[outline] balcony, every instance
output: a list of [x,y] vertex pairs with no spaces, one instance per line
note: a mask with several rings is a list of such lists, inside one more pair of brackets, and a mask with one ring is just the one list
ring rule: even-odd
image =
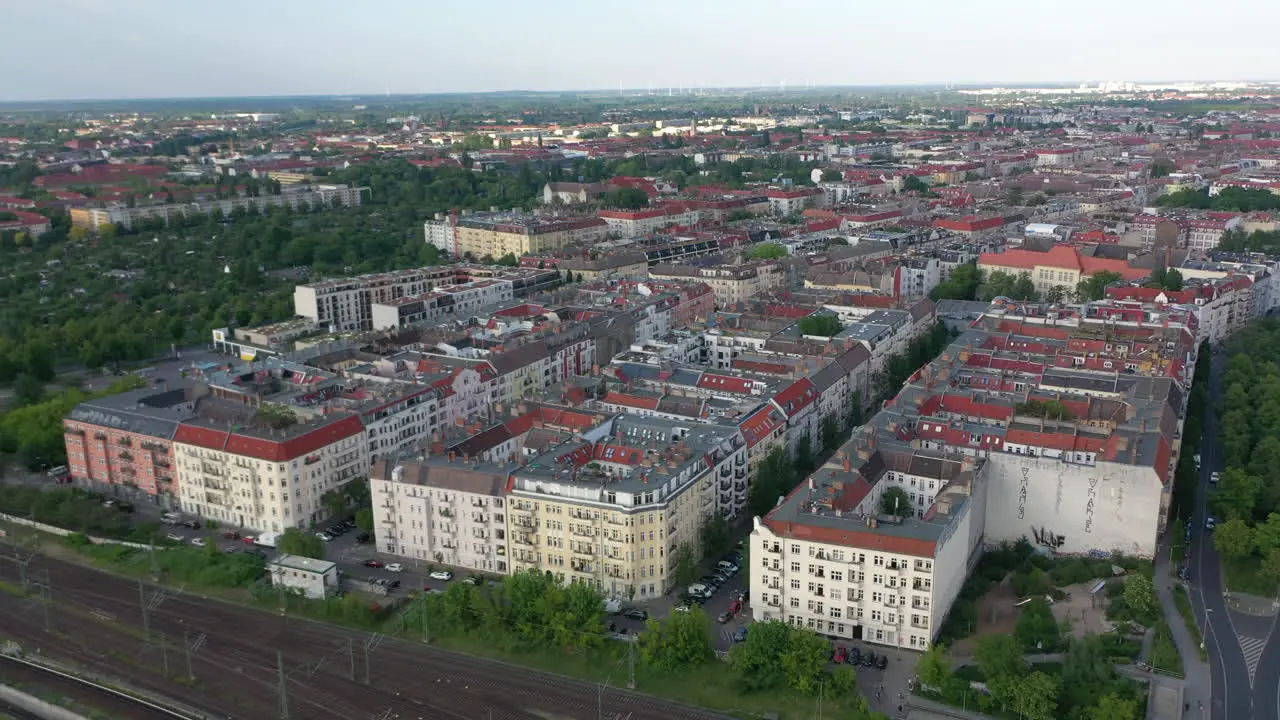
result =
[[747,476],[747,472],[745,468],[739,469],[734,472],[734,478],[740,480],[744,480]]
[[719,483],[719,491],[728,493],[732,488],[732,482],[729,480],[724,480]]
[[131,439],[127,437],[122,437],[117,440],[117,444],[124,447],[132,447],[133,444]]
[[123,451],[118,454],[119,459],[124,461],[131,462],[134,458],[132,453],[127,451]]
[[732,496],[725,494],[721,494],[719,497],[719,504],[722,506],[728,507],[732,506]]
[[155,460],[154,465],[159,468],[164,468],[166,469],[171,468],[171,462],[164,460]]
[[918,621],[914,619],[910,622],[911,627],[919,629],[929,629],[929,625],[928,622],[922,621]]
[[729,478],[732,470],[728,465],[725,465],[720,468],[719,473],[721,478]]
[[931,582],[925,580],[915,579],[912,585],[912,589],[918,591],[931,591]]
[[748,488],[748,484],[745,480],[740,482],[734,482],[733,489],[736,495],[746,495]]
[[78,435],[82,437],[85,437],[87,433],[84,429],[76,428],[67,428],[69,429],[64,429],[64,433],[70,435]]
[[596,536],[592,528],[585,526],[576,525],[570,524],[570,533],[575,536],[590,538]]

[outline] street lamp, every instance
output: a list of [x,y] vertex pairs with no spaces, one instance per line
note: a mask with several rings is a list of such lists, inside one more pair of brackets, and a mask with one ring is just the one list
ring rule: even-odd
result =
[[1205,614],[1204,625],[1201,630],[1201,635],[1200,648],[1203,652],[1205,648],[1205,640],[1209,623],[1209,615],[1213,610],[1210,608],[1205,608]]

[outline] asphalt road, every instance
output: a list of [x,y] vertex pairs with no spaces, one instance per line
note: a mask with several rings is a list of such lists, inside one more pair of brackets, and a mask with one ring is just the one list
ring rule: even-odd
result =
[[[1280,720],[1280,642],[1270,631],[1275,619],[1244,615],[1230,610],[1223,599],[1225,590],[1220,557],[1212,543],[1212,533],[1204,529],[1210,491],[1209,474],[1224,469],[1224,458],[1218,437],[1217,417],[1212,401],[1222,393],[1221,380],[1225,355],[1214,356],[1210,384],[1209,402],[1201,450],[1201,486],[1193,526],[1193,551],[1189,557],[1189,571],[1193,586],[1190,595],[1197,620],[1202,627],[1211,670],[1212,700],[1207,716],[1212,720]],[[1244,636],[1255,654],[1258,638],[1266,643],[1256,662],[1256,671],[1251,679],[1240,636]]]
[[[53,600],[46,606],[38,600],[0,593],[0,613],[7,635],[28,650],[78,663],[226,718],[280,717],[277,653],[283,658],[290,715],[292,719],[388,717],[457,720],[491,717],[495,720],[585,720],[598,717],[637,720],[711,720],[722,715],[610,687],[601,692],[600,686],[487,660],[459,655],[416,643],[263,612],[189,595],[165,593],[156,603],[155,588],[145,587],[152,641],[144,640],[139,588],[137,582],[38,555],[29,568],[30,578],[47,578]],[[0,562],[0,577],[14,583],[19,573],[13,562]],[[195,681],[186,680],[188,661]],[[49,630],[43,625],[47,606]]]

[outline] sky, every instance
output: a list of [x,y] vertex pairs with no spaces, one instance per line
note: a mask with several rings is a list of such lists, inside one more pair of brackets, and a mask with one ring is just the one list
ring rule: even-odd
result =
[[753,86],[936,84],[1280,79],[1272,45],[1247,29],[1280,25],[1280,2],[1269,0],[1073,0],[910,0],[903,2],[857,0],[433,0],[0,0],[0,100],[329,95],[474,91]]

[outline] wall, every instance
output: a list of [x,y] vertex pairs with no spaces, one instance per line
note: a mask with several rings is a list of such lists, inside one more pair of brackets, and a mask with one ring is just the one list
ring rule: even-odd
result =
[[1162,486],[1152,468],[1102,462],[1093,467],[1063,462],[1052,458],[1032,457],[1007,453],[991,453],[989,460],[986,541],[992,543],[1028,538],[1033,544],[1053,547],[1058,553],[1087,554],[1097,552],[1116,552],[1150,558],[1155,548]]

